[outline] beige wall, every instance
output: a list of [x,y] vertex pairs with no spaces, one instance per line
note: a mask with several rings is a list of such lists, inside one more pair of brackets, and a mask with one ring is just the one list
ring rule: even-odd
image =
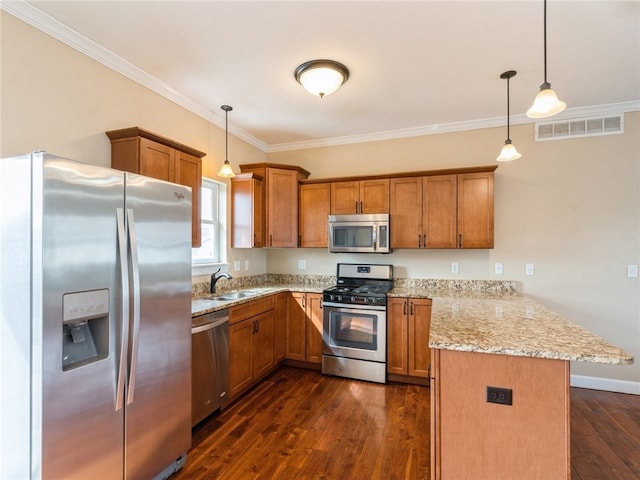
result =
[[[260,250],[230,250],[229,260],[249,260],[250,268],[235,275],[251,275],[264,272],[285,273],[334,274],[336,261],[393,262],[398,277],[506,279],[519,281],[519,290],[631,352],[638,359],[635,366],[601,366],[574,362],[572,373],[624,382],[640,382],[640,280],[626,278],[626,264],[640,264],[640,161],[640,113],[626,114],[624,135],[534,143],[532,124],[512,127],[511,137],[524,157],[516,162],[500,165],[496,173],[495,249],[489,250],[397,251],[387,256],[353,256],[329,254],[324,249]],[[39,149],[100,165],[110,165],[110,146],[104,131],[138,125],[206,152],[204,174],[213,177],[224,159],[224,131],[207,121],[1,11],[1,117],[0,158]],[[314,178],[493,164],[506,135],[502,128],[279,153],[267,155],[230,134],[229,157],[233,164],[267,161],[300,165],[311,172]],[[535,277],[524,277],[524,263],[535,263]],[[504,276],[496,277],[493,273],[494,262],[504,263]],[[449,272],[452,260],[460,263],[460,272],[456,277]],[[297,271],[297,259],[307,259],[307,271]]]

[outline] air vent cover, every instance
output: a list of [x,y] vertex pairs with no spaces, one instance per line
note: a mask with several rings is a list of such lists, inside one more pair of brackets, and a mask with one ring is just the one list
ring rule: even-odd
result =
[[570,138],[618,134],[624,133],[624,118],[622,114],[612,116],[565,120],[552,122],[536,122],[536,141],[558,140]]

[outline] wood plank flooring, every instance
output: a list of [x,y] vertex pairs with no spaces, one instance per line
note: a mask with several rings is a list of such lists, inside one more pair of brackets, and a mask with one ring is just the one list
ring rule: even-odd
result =
[[[282,366],[239,401],[194,429],[193,446],[189,453],[186,466],[170,480],[217,479],[283,479],[351,480],[380,479],[426,480],[430,478],[429,463],[429,389],[421,386],[393,384],[382,385],[321,375],[319,372]],[[572,388],[571,420],[572,424],[572,480],[627,480],[640,478],[640,397]]]

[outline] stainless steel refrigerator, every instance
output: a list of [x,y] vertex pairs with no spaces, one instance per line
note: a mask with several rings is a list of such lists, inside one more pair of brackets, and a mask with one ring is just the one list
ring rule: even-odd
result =
[[0,160],[0,311],[1,439],[0,479],[124,479],[137,480],[166,477],[183,464],[191,444],[191,299],[191,189],[134,174],[76,162],[39,152]]

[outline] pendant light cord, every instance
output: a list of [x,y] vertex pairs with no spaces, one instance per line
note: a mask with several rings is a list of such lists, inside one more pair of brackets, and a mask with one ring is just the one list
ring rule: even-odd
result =
[[509,89],[510,77],[507,77],[507,139],[510,140],[510,91]]
[[229,110],[225,109],[225,161],[228,161],[228,111]]
[[547,81],[547,25],[546,21],[547,15],[547,2],[548,1],[544,0],[544,14],[543,12],[544,22],[543,28],[544,36],[544,82],[545,86],[548,82]]

